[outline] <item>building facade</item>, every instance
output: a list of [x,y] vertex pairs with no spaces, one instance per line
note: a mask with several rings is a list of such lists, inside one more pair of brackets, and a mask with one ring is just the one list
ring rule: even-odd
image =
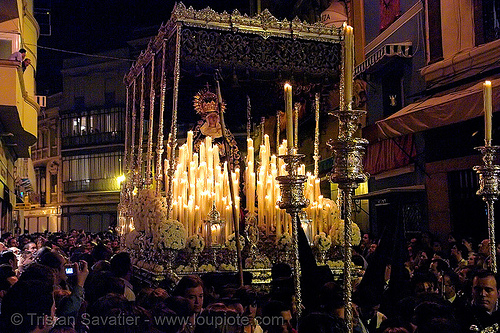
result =
[[[407,233],[429,231],[443,238],[450,232],[482,239],[488,237],[484,202],[475,193],[478,188],[477,176],[471,168],[482,163],[480,153],[473,148],[484,144],[483,100],[482,85],[486,79],[493,82],[493,110],[499,110],[500,85],[497,81],[500,67],[496,60],[500,46],[498,19],[500,1],[444,0],[396,0],[384,7],[377,2],[365,2],[364,14],[379,13],[379,15],[365,15],[365,60],[357,64],[356,73],[367,85],[367,125],[362,134],[370,141],[365,168],[372,174],[369,184],[370,193],[357,198],[370,200],[370,214],[371,230],[379,236],[387,224],[395,223],[401,225]],[[493,145],[498,139],[498,122],[494,116]]]
[[126,94],[123,82],[123,78],[130,66],[128,49],[121,49],[108,52],[103,56],[74,58],[65,60],[63,66],[63,96],[60,107],[61,173],[62,198],[61,205],[61,230],[82,229],[92,232],[104,231],[116,224],[120,187],[119,177],[122,173],[124,146],[125,106]]
[[[0,229],[2,233],[16,231],[23,227],[25,204],[29,205],[29,194],[34,182],[34,176],[33,167],[30,159],[30,146],[36,142],[37,136],[37,118],[40,106],[37,102],[35,94],[35,76],[37,60],[37,42],[39,35],[39,27],[33,15],[33,0],[7,0],[2,2],[2,8],[0,12],[0,153]],[[26,49],[26,58],[31,59],[31,64],[23,71],[21,62],[8,59],[10,55],[22,48]]]

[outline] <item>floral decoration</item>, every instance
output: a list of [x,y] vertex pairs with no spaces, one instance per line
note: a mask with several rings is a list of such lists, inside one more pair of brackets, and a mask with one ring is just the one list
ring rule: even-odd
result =
[[220,265],[219,268],[222,271],[234,271],[238,269],[233,265],[231,264],[226,264],[224,263]]
[[322,252],[327,251],[330,249],[332,243],[331,238],[331,237],[326,235],[324,232],[320,232],[319,234],[314,237],[314,245],[318,250]]
[[340,260],[332,261],[333,260],[329,260],[325,263],[332,269],[336,269],[343,268],[344,266],[344,262]]
[[249,258],[245,261],[245,265],[247,268],[256,269],[262,269],[271,268],[272,265],[270,260],[267,256],[261,255],[259,255],[254,258],[255,259]]
[[[236,243],[235,234],[233,233],[227,237],[229,238],[227,239],[225,244],[228,249],[232,251],[236,251]],[[245,245],[245,238],[241,235],[239,235],[240,243],[242,249]]]
[[214,265],[210,264],[204,264],[200,266],[199,269],[200,272],[212,272],[216,271],[216,269]]
[[194,234],[187,239],[186,248],[189,252],[198,254],[202,252],[205,246],[205,242],[203,237],[202,236],[198,234]]
[[293,242],[292,237],[291,235],[287,233],[283,233],[277,238],[276,242],[277,248],[279,251],[283,251],[287,252],[292,251],[293,246]]
[[153,242],[161,249],[165,249],[180,250],[185,248],[186,244],[187,233],[183,225],[177,220],[169,219],[170,220],[161,221],[157,227],[157,230],[154,234]]
[[[330,229],[330,235],[333,246],[334,245],[344,246],[344,220],[339,220],[339,222]],[[356,223],[352,223],[352,245],[356,246],[360,244],[361,240],[361,232],[357,224]]]

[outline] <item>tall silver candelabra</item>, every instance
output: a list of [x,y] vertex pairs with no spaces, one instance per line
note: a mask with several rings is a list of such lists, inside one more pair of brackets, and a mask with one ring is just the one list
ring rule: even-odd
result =
[[338,139],[331,139],[328,144],[333,153],[333,167],[329,175],[330,181],[338,184],[342,199],[341,212],[344,219],[344,289],[345,319],[347,327],[347,332],[353,332],[352,286],[351,272],[352,266],[352,199],[355,190],[360,183],[367,181],[369,175],[364,172],[362,161],[368,141],[362,138],[353,137],[358,127],[358,119],[367,112],[360,110],[340,110],[332,113],[339,119],[339,132]]
[[496,253],[494,219],[494,202],[497,200],[500,193],[499,185],[500,177],[500,165],[493,164],[500,148],[500,146],[494,146],[487,145],[474,148],[482,152],[484,165],[476,166],[473,169],[479,174],[479,188],[476,194],[482,197],[487,206],[487,218],[489,237],[489,249],[491,264],[491,270],[497,274]]
[[293,239],[292,246],[294,256],[293,263],[295,274],[295,278],[294,282],[295,288],[295,298],[298,318],[301,316],[301,305],[302,301],[300,284],[301,280],[301,269],[299,260],[298,243],[298,229],[300,221],[299,214],[303,209],[309,205],[309,200],[305,198],[303,190],[307,177],[303,175],[298,175],[298,169],[300,162],[305,156],[301,154],[292,154],[290,152],[286,155],[280,155],[279,158],[282,158],[285,162],[288,175],[284,176],[278,176],[277,179],[280,185],[281,195],[281,200],[277,203],[281,209],[285,209],[292,219],[292,235]]

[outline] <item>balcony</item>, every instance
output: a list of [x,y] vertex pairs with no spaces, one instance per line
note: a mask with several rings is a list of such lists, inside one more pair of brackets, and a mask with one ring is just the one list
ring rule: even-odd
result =
[[30,158],[29,147],[36,142],[38,114],[40,107],[26,92],[23,73],[18,62],[6,60],[0,60],[0,90],[0,122],[3,127],[3,141],[12,148],[17,158]]
[[63,183],[64,193],[88,192],[99,192],[120,191],[120,185],[116,178],[107,178],[105,179],[92,179],[73,181],[68,181]]

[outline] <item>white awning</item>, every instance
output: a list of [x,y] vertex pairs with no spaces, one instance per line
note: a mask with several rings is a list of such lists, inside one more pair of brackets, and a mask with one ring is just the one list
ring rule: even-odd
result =
[[[376,121],[377,132],[378,139],[385,139],[423,131],[464,121],[484,115],[483,90],[483,80],[468,88],[448,93],[445,95],[433,97],[408,105],[392,115],[382,120]],[[492,82],[493,100],[493,112],[500,110],[500,79],[489,80]]]

